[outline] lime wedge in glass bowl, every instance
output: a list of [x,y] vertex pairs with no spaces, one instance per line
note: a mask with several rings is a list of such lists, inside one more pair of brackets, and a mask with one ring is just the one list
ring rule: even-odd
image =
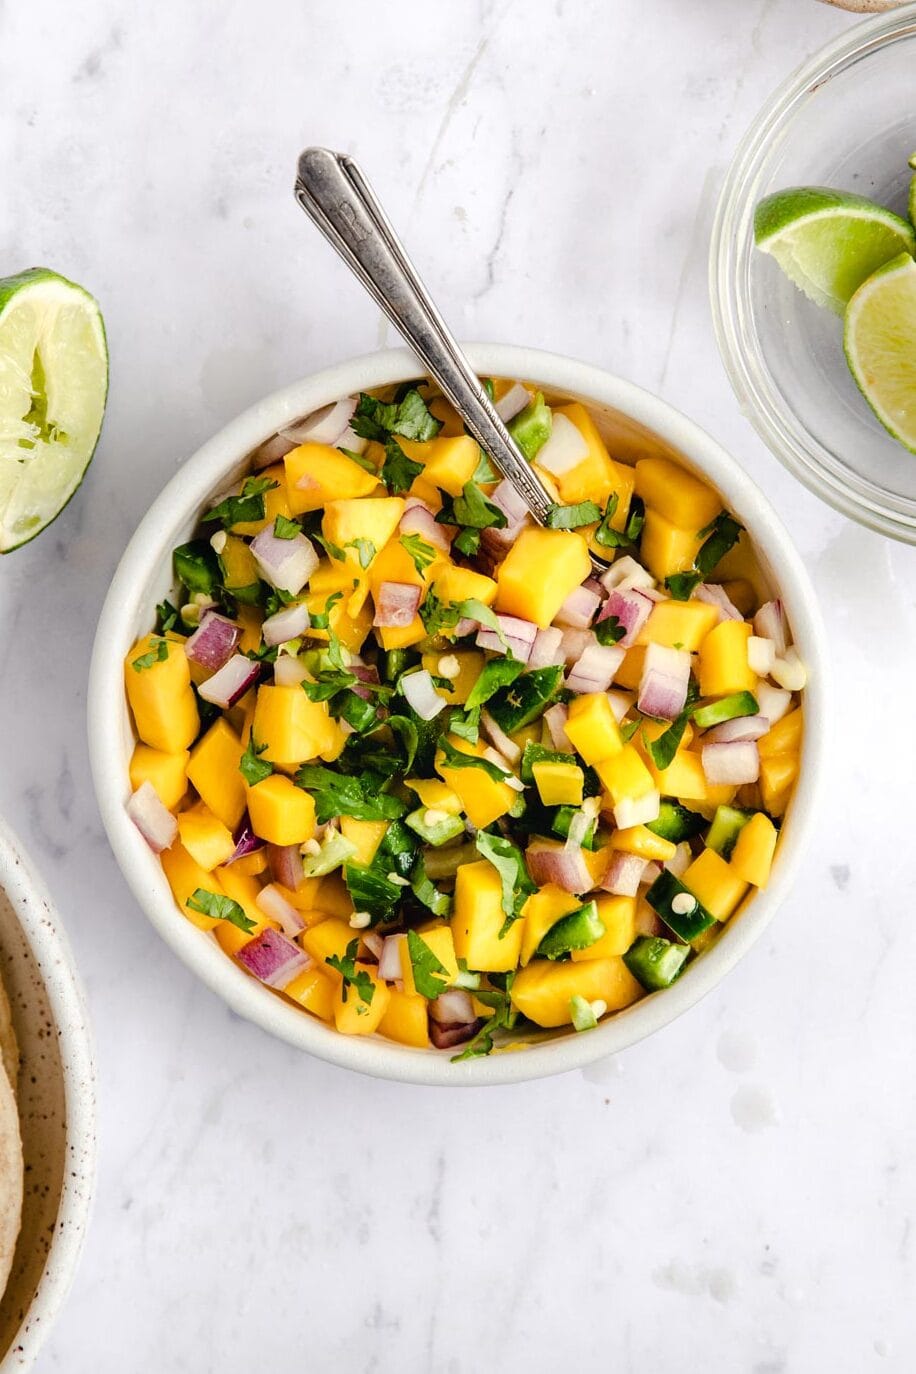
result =
[[767,196],[756,208],[754,223],[756,247],[772,255],[791,279],[814,302],[841,315],[855,291],[875,271],[900,253],[916,254],[916,233],[908,221],[864,197],[823,187],[796,187]]
[[57,517],[79,486],[95,450],[103,420],[108,384],[108,353],[100,308],[87,291],[47,268],[35,268],[0,281],[0,554],[12,551],[35,537]]
[[844,344],[849,367],[863,395],[882,424],[902,444],[916,454],[916,263],[909,254],[902,253],[877,271],[856,291],[846,310]]

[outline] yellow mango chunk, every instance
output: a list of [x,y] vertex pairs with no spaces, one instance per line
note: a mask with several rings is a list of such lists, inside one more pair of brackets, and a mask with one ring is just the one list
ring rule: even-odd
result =
[[570,1003],[573,996],[582,996],[587,1002],[602,1001],[610,1011],[621,1010],[643,996],[643,989],[629,971],[621,958],[606,958],[574,963],[534,960],[516,974],[510,993],[511,1001],[521,1013],[536,1024],[549,1029],[572,1023]]
[[799,706],[773,725],[768,732],[758,742],[758,750],[761,758],[766,758],[783,752],[798,753],[801,744],[803,728],[803,710]]
[[240,872],[248,876],[257,876],[266,872],[268,865],[268,854],[266,848],[262,848],[246,855],[236,860],[233,866],[237,867]]
[[681,529],[667,520],[656,510],[649,508],[646,512],[644,526],[640,544],[640,560],[658,581],[662,581],[671,574],[687,571],[692,567],[704,541],[694,531]]
[[441,565],[435,576],[434,586],[435,594],[445,603],[455,603],[473,597],[489,607],[494,603],[497,593],[497,584],[495,580],[471,569],[449,564]]
[[496,605],[498,610],[533,622],[542,627],[548,627],[568,595],[590,575],[591,567],[586,538],[578,532],[530,528],[522,530],[497,572],[498,587]]
[[[327,539],[343,549],[352,541],[363,539],[371,542],[377,556],[393,537],[404,512],[405,502],[402,497],[378,497],[361,500],[335,500],[327,504],[322,522],[322,531]],[[350,550],[351,558],[358,560],[358,550]]]
[[242,948],[269,926],[276,928],[276,924],[269,921],[262,915],[258,924],[251,931],[244,931],[227,920],[219,920],[214,928],[213,933],[222,950],[231,957],[235,956],[238,952]]
[[235,619],[242,629],[242,635],[239,645],[240,653],[258,649],[261,641],[261,626],[264,618],[259,607],[246,604],[238,604]]
[[300,942],[322,972],[336,983],[340,981],[341,975],[325,962],[332,957],[344,958],[351,942],[358,938],[358,932],[349,926],[347,921],[338,916],[329,916],[328,918],[310,927],[301,934]]
[[305,443],[285,455],[284,462],[289,506],[293,514],[297,515],[321,509],[331,502],[341,499],[367,497],[379,485],[376,475],[366,470],[335,448],[319,443]]
[[203,869],[177,840],[171,847],[161,853],[160,859],[164,873],[173,893],[176,903],[182,914],[195,925],[204,930],[209,930],[223,923],[218,918],[194,911],[187,906],[187,902],[198,888],[221,895],[223,891],[218,876]]
[[418,1048],[428,1048],[430,1044],[428,1029],[427,1000],[418,994],[391,988],[388,1006],[378,1026],[378,1034],[399,1043]]
[[424,464],[423,479],[433,487],[445,491],[452,496],[459,496],[467,482],[471,481],[480,459],[480,450],[475,440],[466,434],[462,433],[455,436],[441,436],[427,441],[415,441],[399,438],[398,442],[405,453],[414,461]]
[[259,581],[259,572],[248,543],[240,537],[230,534],[227,538],[218,556],[223,579],[223,584],[228,592],[243,593],[248,589],[257,588]]
[[132,790],[136,791],[144,782],[149,782],[154,788],[162,804],[169,810],[174,810],[186,794],[188,785],[187,770],[190,755],[186,749],[173,753],[167,753],[144,744],[138,744],[133,751],[129,767],[129,773]]
[[[135,644],[125,659],[125,683],[127,696],[138,734],[142,742],[165,753],[178,753],[187,749],[199,731],[199,717],[191,683],[188,661],[182,645],[155,635],[146,635]],[[135,667],[138,661],[146,659],[151,653],[154,659],[149,666]]]
[[701,696],[712,697],[746,691],[754,692],[758,679],[748,664],[747,646],[753,627],[744,621],[725,620],[710,631],[700,646],[698,657],[698,673]]
[[447,650],[440,652],[427,652],[422,655],[422,666],[433,675],[443,676],[440,671],[440,663],[443,658],[455,658],[458,663],[458,673],[450,677],[451,687],[438,689],[450,704],[461,704],[466,701],[484,666],[484,655],[482,651],[474,650]]
[[634,646],[626,651],[624,659],[614,676],[614,686],[635,692],[639,689],[644,665],[645,651],[645,646]]
[[257,904],[257,897],[261,889],[261,885],[257,878],[238,871],[236,864],[215,869],[215,875],[219,881],[222,891],[240,905],[248,919],[260,924],[259,928],[266,924],[276,927],[278,923],[266,917]]
[[655,790],[655,784],[652,776],[636,750],[631,744],[624,744],[617,753],[598,762],[595,767],[603,786],[609,795],[615,808],[624,800],[636,800]]
[[673,525],[696,534],[712,522],[722,509],[722,502],[715,490],[672,460],[658,457],[640,459],[635,466],[635,490],[649,508],[655,510]]
[[459,815],[462,810],[461,798],[447,784],[437,779],[410,778],[405,780],[407,786],[416,793],[425,808],[444,811],[451,815]]
[[280,766],[291,768],[315,758],[334,744],[337,736],[325,702],[311,702],[299,686],[261,686],[258,692],[252,731],[257,747],[263,747],[261,757]]
[[259,520],[236,522],[231,528],[234,534],[253,537],[266,527],[272,527],[278,515],[288,518],[292,515],[289,505],[286,484],[286,478],[284,466],[282,462],[265,469],[257,475],[258,479],[267,480],[276,484],[263,493],[265,516]]
[[[443,754],[437,750],[435,768],[443,780],[458,795],[463,809],[471,823],[479,829],[485,828],[509,810],[513,804],[517,794],[508,784],[491,779],[483,770],[475,767],[450,768],[442,762]],[[483,756],[486,746],[480,741],[474,745],[449,734],[449,743],[461,753]]]
[[456,876],[452,929],[455,953],[458,958],[464,959],[469,969],[484,972],[503,972],[515,969],[518,963],[524,926],[524,919],[517,919],[501,939],[500,933],[506,918],[501,902],[502,885],[499,873],[487,860],[461,866]]
[[350,1035],[371,1035],[378,1029],[390,1003],[390,989],[377,978],[377,965],[356,964],[357,973],[367,976],[373,989],[370,1002],[363,1000],[355,986],[342,983],[335,993],[334,1006],[334,1020],[337,1032]]
[[633,469],[612,460],[591,416],[582,403],[575,402],[554,408],[554,414],[564,415],[578,430],[588,446],[587,456],[572,469],[554,478],[562,503],[571,504],[592,500],[604,508],[609,497],[616,492],[619,501],[611,522],[614,529],[623,530],[626,524],[634,482]]
[[354,862],[368,866],[372,861],[378,848],[388,829],[388,823],[384,821],[361,820],[343,815],[340,819],[341,835],[357,847],[352,857]]
[[242,819],[246,804],[244,780],[239,769],[243,748],[240,740],[223,719],[219,718],[191,750],[188,772],[189,779],[206,805],[233,833]]
[[592,959],[615,958],[623,956],[637,937],[636,918],[637,899],[633,897],[605,895],[595,898],[599,916],[605,928],[605,933],[593,944],[585,949],[571,951],[572,962],[584,962]]
[[235,843],[232,832],[201,802],[181,813],[178,818],[178,826],[181,843],[194,860],[208,873],[228,860],[235,851]]
[[522,909],[524,928],[520,952],[520,963],[523,967],[529,963],[545,935],[561,917],[577,909],[582,903],[576,895],[567,892],[553,884],[548,884],[528,897]]
[[314,1015],[325,1021],[333,1021],[335,988],[331,980],[320,972],[317,968],[310,968],[301,973],[283,989],[283,994],[303,1007]]
[[664,863],[673,857],[676,851],[676,844],[656,834],[643,825],[635,826],[616,830],[611,839],[611,849],[634,854],[649,860]]
[[619,727],[606,694],[602,692],[584,694],[573,699],[569,706],[568,718],[564,728],[568,738],[587,765],[595,765],[623,750],[623,741]]
[[542,761],[533,764],[532,773],[542,802],[545,806],[580,805],[583,797],[584,777],[582,769],[575,765],[561,762]]
[[316,902],[316,906],[330,915],[349,921],[354,911],[354,904],[341,873],[336,872],[320,879]]
[[254,833],[269,843],[281,846],[302,844],[314,837],[316,826],[314,801],[311,795],[296,786],[290,778],[274,773],[246,791],[249,816]]
[[684,801],[706,802],[709,797],[709,787],[702,766],[701,756],[682,747],[676,753],[670,765],[665,770],[658,770],[650,760],[648,767],[658,789],[663,796],[672,796]]
[[730,864],[739,878],[759,888],[767,887],[779,833],[768,816],[759,811],[742,827],[731,855]]
[[447,437],[464,434],[464,422],[451,405],[442,395],[433,398],[429,403],[428,408],[433,416],[441,423],[442,427],[439,432],[441,436]]
[[764,806],[771,815],[780,816],[785,812],[799,768],[799,759],[796,753],[781,753],[761,758],[759,785]]
[[[347,586],[336,590],[343,590],[344,596],[332,605],[329,614],[330,627],[346,649],[358,653],[372,627],[373,610],[368,598],[368,583],[364,575],[358,575],[348,563],[341,566],[347,577]],[[315,580],[320,570],[316,570],[304,599],[311,616],[324,613],[329,599],[334,593],[315,589]],[[327,642],[328,631],[313,624],[309,631],[310,638]]]
[[673,599],[657,603],[637,637],[636,643],[640,645],[655,643],[692,652],[698,649],[707,635],[718,622],[718,608],[710,604],[695,600],[680,602]]
[[[446,971],[446,975],[436,974],[437,979],[442,980],[444,976],[443,989],[456,981],[459,973],[452,931],[448,925],[438,925],[417,931],[417,933]],[[405,991],[413,994],[417,991],[413,974],[413,968],[408,946],[408,939],[400,941],[399,951],[401,966],[401,975]]]
[[695,859],[683,874],[681,880],[683,884],[718,921],[726,921],[732,914],[746,893],[749,884],[715,851],[707,848]]

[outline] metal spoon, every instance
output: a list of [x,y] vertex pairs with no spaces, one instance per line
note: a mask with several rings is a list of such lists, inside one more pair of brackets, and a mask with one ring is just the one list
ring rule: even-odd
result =
[[[385,213],[353,158],[316,146],[300,154],[295,192],[296,200],[367,289],[410,346],[465,423],[469,432],[523,499],[535,522],[545,526],[555,502],[515,443],[419,277]],[[592,564],[598,573],[605,571],[608,564],[592,555]]]

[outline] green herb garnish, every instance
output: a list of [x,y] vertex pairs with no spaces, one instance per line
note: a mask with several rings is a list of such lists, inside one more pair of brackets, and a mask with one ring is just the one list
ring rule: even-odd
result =
[[437,556],[437,551],[417,533],[400,536],[399,542],[409,555],[418,574],[423,575],[428,567],[434,562]]
[[502,908],[506,919],[499,933],[499,938],[503,938],[515,921],[521,916],[522,908],[528,896],[538,890],[528,873],[522,852],[511,840],[485,831],[479,831],[476,837],[477,851],[494,866],[499,874],[502,888],[501,897]]
[[357,407],[351,422],[351,428],[360,437],[384,443],[390,435],[398,435],[411,440],[424,441],[435,438],[441,428],[441,422],[435,419],[416,387],[411,387],[400,400],[393,403],[384,403],[365,393],[359,395]]
[[239,769],[249,786],[254,786],[274,773],[273,763],[258,757],[267,750],[267,744],[257,745],[252,732],[245,751],[240,758]]
[[348,943],[344,957],[333,955],[326,958],[325,963],[340,974],[343,980],[342,999],[346,1003],[349,988],[354,987],[359,998],[366,1006],[370,1006],[376,989],[369,972],[357,968],[356,961],[359,943],[357,938]]
[[158,634],[164,634],[175,627],[180,612],[166,599],[156,606],[156,629]]
[[407,932],[408,951],[411,962],[414,983],[417,991],[428,1000],[436,999],[448,984],[448,971],[429,946],[414,929]]
[[284,540],[291,540],[301,533],[301,528],[296,521],[288,518],[279,513],[274,520],[273,533],[275,537]]
[[187,900],[186,906],[192,910],[214,918],[227,921],[247,934],[254,932],[257,923],[246,916],[241,906],[231,898],[198,887]]
[[226,529],[230,529],[237,524],[263,520],[265,516],[264,493],[277,487],[278,483],[268,478],[259,478],[249,477],[243,482],[240,494],[229,496],[205,514],[204,521],[218,521]]
[[594,624],[593,629],[598,643],[603,646],[613,646],[626,636],[626,627],[620,623],[618,616],[608,615]]
[[547,512],[546,521],[547,527],[553,529],[575,529],[595,523],[601,520],[601,511],[598,505],[592,501],[586,501],[575,504],[567,505],[552,504]]
[[346,815],[363,820],[392,820],[401,817],[408,809],[407,805],[396,797],[380,790],[380,785],[384,780],[373,774],[345,775],[317,764],[303,764],[295,775],[296,785],[311,793],[315,801],[318,824],[324,824],[335,816]]
[[380,475],[382,481],[393,495],[398,495],[408,491],[414,481],[423,471],[423,465],[411,459],[394,439],[388,438],[385,443],[385,459]]
[[486,774],[493,782],[504,782],[511,774],[483,757],[465,753],[456,749],[444,736],[440,741],[439,746],[443,753],[443,767],[455,769],[478,768]]
[[168,642],[164,639],[159,639],[148,652],[132,660],[131,665],[135,672],[139,672],[151,668],[157,663],[166,661],[169,653]]

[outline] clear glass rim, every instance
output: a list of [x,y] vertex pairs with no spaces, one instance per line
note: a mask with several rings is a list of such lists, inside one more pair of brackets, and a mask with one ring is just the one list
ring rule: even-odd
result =
[[785,405],[758,353],[748,343],[752,313],[742,270],[742,248],[757,199],[764,160],[775,139],[779,139],[805,99],[819,87],[858,62],[902,39],[916,37],[916,2],[869,18],[827,45],[797,69],[765,103],[734,153],[718,200],[710,242],[709,287],[713,324],[719,351],[740,407],[773,453],[813,493],[850,518],[878,532],[904,542],[916,544],[916,501],[892,493],[841,466],[828,448],[820,443]]

